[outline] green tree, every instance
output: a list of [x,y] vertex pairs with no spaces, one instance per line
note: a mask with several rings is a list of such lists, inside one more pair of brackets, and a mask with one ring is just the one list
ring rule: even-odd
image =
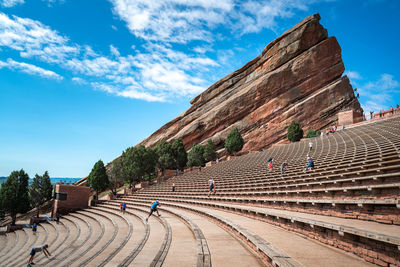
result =
[[291,124],[288,129],[287,136],[289,140],[289,141],[294,142],[301,140],[301,139],[303,136],[303,132],[302,128],[301,128],[299,123],[293,120]]
[[191,149],[188,154],[188,166],[192,167],[193,166],[203,166],[205,161],[204,160],[204,149],[202,145],[200,144],[196,144],[198,145],[193,145]]
[[3,206],[3,204],[2,204],[0,199],[0,221],[3,220],[4,220],[5,216],[5,212]]
[[316,134],[316,132],[311,128],[307,131],[306,136],[306,138],[310,138],[315,136]]
[[30,206],[29,202],[28,189],[28,184],[29,176],[22,169],[19,171],[13,171],[5,182],[1,185],[0,192],[0,202],[2,207],[3,213],[9,213],[11,217],[12,221],[12,225],[15,225],[16,217],[17,213],[24,213],[28,211]]
[[40,210],[40,206],[52,198],[52,192],[53,188],[51,184],[50,178],[47,171],[41,176],[40,177],[37,173],[35,176],[32,183],[29,187],[29,197],[32,208],[33,207],[37,209],[37,213],[36,216],[39,217]]
[[139,182],[143,180],[145,175],[147,174],[149,179],[150,179],[155,170],[155,166],[157,161],[157,156],[154,150],[150,148],[146,148],[143,144],[138,146],[129,148],[124,152],[122,156],[123,174],[125,178],[125,181],[129,182],[130,184]]
[[170,169],[174,168],[175,164],[175,161],[172,148],[170,144],[164,141],[161,141],[156,144],[155,151],[158,157],[158,159],[157,164],[159,169],[161,170],[163,175],[164,175],[164,170],[166,169]]
[[180,168],[181,169],[185,167],[186,167],[188,159],[187,157],[187,153],[183,144],[183,142],[181,138],[179,138],[174,141],[172,145],[172,149],[176,165],[176,168]]
[[109,185],[109,179],[107,174],[106,169],[102,160],[98,160],[94,165],[87,179],[87,182],[90,187],[96,192],[96,195],[98,195],[98,192],[103,191],[107,189]]
[[216,160],[217,154],[215,150],[214,144],[213,143],[211,139],[210,138],[204,148],[204,156],[205,162],[207,162]]
[[240,151],[243,147],[244,143],[244,141],[237,128],[233,128],[227,136],[225,142],[225,148],[229,154]]
[[321,134],[321,130],[318,130],[316,133],[317,136],[320,136]]
[[116,159],[111,163],[112,165],[109,172],[109,176],[111,189],[114,195],[115,194],[117,193],[117,187],[123,183],[125,179],[123,169],[123,160],[122,156]]
[[53,185],[51,184],[51,180],[49,175],[47,170],[46,170],[42,177],[42,189],[45,201],[46,201],[50,200],[53,196]]
[[143,156],[142,160],[143,160],[141,164],[143,168],[144,173],[146,173],[148,177],[149,181],[150,180],[156,169],[156,165],[157,163],[158,157],[155,151],[151,147],[147,147],[141,146],[143,148],[141,148],[143,152]]

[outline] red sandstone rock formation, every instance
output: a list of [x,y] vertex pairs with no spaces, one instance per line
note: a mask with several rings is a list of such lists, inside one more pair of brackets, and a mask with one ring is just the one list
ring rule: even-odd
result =
[[244,152],[258,150],[271,145],[286,138],[287,129],[292,120],[299,121],[304,130],[311,128],[317,130],[333,124],[337,121],[337,114],[341,109],[350,108],[362,111],[347,77],[342,75],[345,69],[341,57],[341,49],[335,37],[328,37],[327,31],[319,23],[320,18],[319,13],[306,18],[266,46],[261,55],[249,62],[243,67],[221,79],[191,101],[192,106],[185,112],[162,127],[141,143],[146,146],[152,146],[161,140],[171,141],[177,138],[182,138],[187,150],[195,143],[205,143],[210,137],[218,147],[222,148],[226,134],[233,128],[237,126],[245,141]]

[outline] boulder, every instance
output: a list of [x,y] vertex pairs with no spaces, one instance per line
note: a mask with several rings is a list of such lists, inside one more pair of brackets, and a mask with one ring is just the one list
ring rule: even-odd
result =
[[337,113],[344,109],[353,109],[362,114],[362,110],[348,78],[343,75],[345,69],[341,56],[341,49],[335,37],[328,37],[327,31],[319,22],[320,18],[319,13],[306,18],[266,46],[261,54],[242,67],[218,81],[192,100],[190,108],[185,112],[160,128],[149,137],[140,143],[146,146],[153,146],[159,141],[163,140],[171,142],[177,138],[182,138],[186,149],[190,149],[193,144],[203,143],[211,138],[218,149],[223,147],[226,135],[232,128],[237,127],[244,139],[245,143],[242,153],[259,150],[272,145],[285,139],[288,127],[293,120],[298,121],[304,129],[312,128],[317,130],[336,123],[338,118]]

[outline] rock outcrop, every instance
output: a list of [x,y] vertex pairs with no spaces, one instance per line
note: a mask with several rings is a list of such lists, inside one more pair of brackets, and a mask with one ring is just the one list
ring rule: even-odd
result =
[[141,143],[147,146],[152,146],[161,140],[170,141],[177,138],[182,138],[187,150],[195,143],[205,143],[210,137],[220,149],[223,145],[226,134],[234,127],[238,128],[245,141],[245,145],[242,151],[254,151],[269,146],[286,138],[287,129],[292,120],[299,121],[303,129],[313,128],[317,130],[333,124],[337,121],[337,114],[340,110],[350,108],[362,112],[360,105],[354,94],[348,78],[342,75],[345,69],[341,56],[341,49],[335,37],[328,37],[327,31],[319,22],[320,18],[319,13],[306,18],[278,38],[268,44],[260,55],[241,68],[221,79],[191,101],[192,106],[185,112],[162,127]]

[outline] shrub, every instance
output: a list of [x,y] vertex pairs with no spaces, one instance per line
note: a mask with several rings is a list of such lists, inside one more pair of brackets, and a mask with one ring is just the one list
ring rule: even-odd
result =
[[293,120],[291,124],[288,129],[287,138],[288,136],[289,141],[294,142],[301,140],[301,139],[303,136],[303,132],[302,128],[301,128],[299,123]]
[[316,134],[316,133],[312,128],[308,130],[306,134],[306,138],[310,138],[315,136]]
[[28,211],[30,205],[29,201],[28,188],[28,184],[29,176],[22,169],[19,171],[13,171],[5,182],[1,184],[0,191],[0,203],[1,207],[0,209],[2,214],[9,213],[12,219],[12,225],[15,225],[16,217],[17,213],[24,213]]
[[173,154],[175,158],[177,168],[182,168],[186,167],[188,159],[187,158],[187,153],[183,144],[183,142],[181,138],[179,138],[174,141],[172,145]]
[[109,184],[109,180],[108,176],[106,172],[106,169],[102,160],[99,160],[99,161],[95,163],[87,179],[87,182],[91,188],[95,191],[97,196],[99,191],[103,191],[107,188]]
[[213,161],[216,160],[217,155],[215,150],[214,145],[211,139],[210,138],[204,148],[204,156],[205,162]]
[[227,136],[225,142],[225,148],[229,154],[240,151],[243,147],[244,143],[243,139],[239,132],[237,128],[235,128],[231,130],[231,131]]
[[156,144],[155,151],[157,155],[158,159],[157,163],[158,167],[162,172],[164,175],[164,170],[167,169],[172,169],[175,167],[176,163],[174,156],[172,147],[170,143],[163,141],[161,141]]
[[204,155],[204,149],[202,145],[198,144],[197,145],[193,145],[191,149],[188,154],[188,166],[192,167],[193,166],[203,166],[204,164],[204,158],[203,153]]

